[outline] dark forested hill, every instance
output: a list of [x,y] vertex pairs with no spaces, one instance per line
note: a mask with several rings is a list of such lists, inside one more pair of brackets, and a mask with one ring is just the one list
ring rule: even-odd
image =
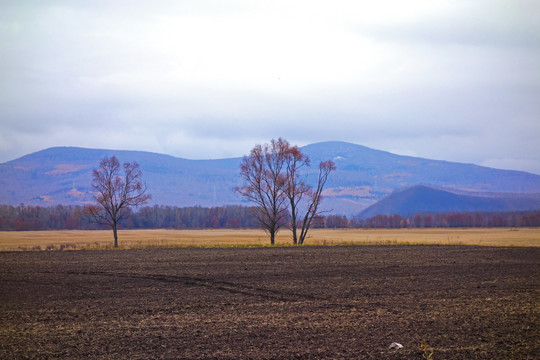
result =
[[[152,204],[183,206],[216,206],[242,203],[242,198],[233,192],[234,187],[240,185],[239,169],[241,158],[210,160],[189,160],[161,154],[133,151],[87,149],[72,147],[56,147],[33,153],[0,165],[0,203],[15,205],[22,203],[37,205],[79,204],[91,201],[91,170],[97,167],[101,157],[116,155],[121,162],[135,161],[139,163],[153,198]],[[314,178],[318,162],[324,160],[334,160],[338,170],[330,175],[325,192],[324,208],[338,213],[347,214],[357,213],[400,188],[422,184],[468,192],[515,193],[540,193],[540,176],[524,172],[492,169],[475,165],[432,160],[398,155],[344,142],[324,142],[303,147],[303,151],[312,158],[313,169],[309,177]]]
[[404,216],[417,213],[446,212],[483,212],[506,211],[518,211],[540,209],[540,197],[532,195],[527,196],[523,195],[501,195],[477,196],[457,194],[452,192],[420,185],[397,191],[391,194],[363,211],[359,215],[360,218],[368,218],[378,215],[389,215],[398,214]]

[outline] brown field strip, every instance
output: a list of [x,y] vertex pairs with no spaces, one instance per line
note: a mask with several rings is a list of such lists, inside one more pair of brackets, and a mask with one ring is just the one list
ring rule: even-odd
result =
[[[246,247],[142,249],[121,251],[32,251],[0,252],[0,359],[212,359],[221,360],[288,359],[304,360],[311,359],[437,359],[538,359],[540,344],[538,293],[540,286],[540,247],[416,246],[279,246],[259,248]],[[388,349],[393,341],[404,346],[399,350]]]
[[[414,245],[423,244],[446,245],[513,246],[540,247],[540,228],[485,228],[463,229],[438,229],[312,229],[305,245]],[[231,229],[209,230],[153,230],[127,230],[119,231],[119,248],[124,249],[164,247],[218,247],[241,246],[269,246],[269,238],[263,231],[250,229],[235,230]],[[112,231],[94,231],[64,230],[62,231],[42,231],[0,232],[0,251],[42,250],[103,249],[112,248]],[[285,230],[280,232],[277,238],[277,245],[292,245],[290,232]]]

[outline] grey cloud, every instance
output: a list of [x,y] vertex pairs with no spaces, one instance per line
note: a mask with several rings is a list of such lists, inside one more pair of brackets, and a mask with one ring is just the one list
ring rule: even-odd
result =
[[433,16],[395,24],[376,25],[370,24],[357,24],[353,26],[360,34],[379,40],[402,43],[425,43],[435,47],[456,45],[479,46],[489,46],[509,48],[518,47],[540,49],[540,25],[537,20],[540,15],[540,6],[538,2],[532,1],[511,1],[505,0],[489,1],[479,0],[473,1],[451,2],[452,6],[446,11]]
[[[539,6],[535,2],[483,1],[451,2],[450,11],[435,13],[421,19],[399,21],[394,24],[358,24],[349,18],[328,22],[338,27],[318,28],[291,29],[291,33],[273,37],[275,29],[241,27],[232,32],[242,39],[223,39],[227,46],[205,52],[218,32],[214,29],[200,39],[194,30],[179,47],[175,34],[161,33],[169,36],[156,45],[152,32],[166,21],[191,20],[193,24],[205,17],[209,24],[233,13],[239,21],[265,15],[251,1],[224,1],[183,2],[109,1],[85,2],[2,2],[0,15],[0,162],[45,147],[63,145],[150,150],[190,158],[242,156],[254,145],[282,135],[294,143],[305,144],[317,141],[345,140],[385,150],[449,160],[510,166],[540,173],[538,154],[540,79],[540,39]],[[276,44],[271,42],[286,42],[291,37],[307,44]],[[315,24],[299,17],[298,22],[309,27]],[[249,37],[250,31],[257,32],[259,43]],[[254,49],[264,51],[264,57],[252,53]],[[284,54],[272,53],[285,48]],[[228,21],[220,26],[233,26]]]

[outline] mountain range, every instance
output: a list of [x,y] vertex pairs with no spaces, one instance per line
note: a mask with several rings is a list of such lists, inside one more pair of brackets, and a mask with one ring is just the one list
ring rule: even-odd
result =
[[[233,204],[249,204],[232,190],[241,185],[240,168],[241,158],[234,158],[211,160],[190,160],[156,153],[137,151],[92,149],[73,147],[55,147],[40,151],[0,164],[0,203],[14,205],[21,203],[48,206],[58,204],[84,204],[92,201],[91,189],[92,171],[103,157],[115,155],[121,162],[138,162],[152,197],[152,204],[179,206],[219,206]],[[329,176],[324,193],[324,209],[339,214],[357,214],[397,190],[421,184],[464,195],[535,197],[540,191],[540,176],[522,171],[501,170],[475,165],[398,155],[345,142],[323,142],[302,147],[302,151],[308,155],[314,165],[306,175],[309,183],[315,181],[318,162],[332,159],[338,169]]]

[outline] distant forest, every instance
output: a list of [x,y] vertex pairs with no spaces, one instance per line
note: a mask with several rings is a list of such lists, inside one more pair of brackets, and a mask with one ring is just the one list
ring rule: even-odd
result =
[[[359,219],[336,215],[318,216],[312,223],[312,228],[412,228],[451,227],[536,227],[540,226],[540,210],[533,211],[507,212],[441,213],[432,213],[418,214],[405,217],[398,215],[377,215],[368,219]],[[257,223],[250,207],[240,206],[230,206],[206,208],[202,207],[184,207],[160,206],[144,206],[135,211],[131,211],[121,224],[121,229],[180,229],[259,228]],[[7,231],[80,229],[110,229],[93,223],[85,216],[81,206],[67,206],[59,205],[52,207],[31,206],[22,204],[18,206],[0,205],[0,230]]]

